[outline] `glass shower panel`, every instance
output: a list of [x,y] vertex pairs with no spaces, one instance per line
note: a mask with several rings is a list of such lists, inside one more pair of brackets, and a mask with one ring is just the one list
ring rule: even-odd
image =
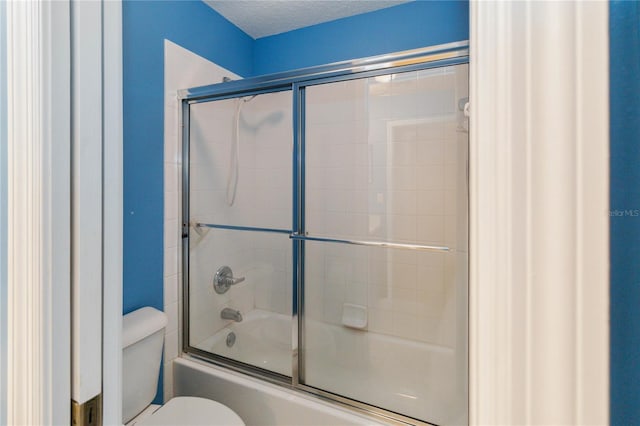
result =
[[[308,236],[330,241],[306,241],[304,255],[304,364],[301,383],[414,418],[439,424],[465,423],[467,419],[467,319],[468,123],[462,110],[468,96],[468,68],[467,64],[310,86],[306,90],[305,151],[305,230]],[[350,241],[357,244],[346,244],[330,240]]]
[[305,355],[304,384],[435,424],[465,424],[467,403],[466,310],[466,255],[348,245],[336,243],[305,242]]
[[[291,274],[291,262],[292,254],[291,243],[287,235],[263,232],[246,232],[217,229],[211,229],[206,237],[191,248],[190,265],[190,316],[189,339],[191,347],[291,377],[291,303],[292,297]],[[213,278],[220,266],[229,266],[236,278],[245,278],[243,282],[233,285],[225,294],[218,294],[213,287]],[[222,318],[222,312],[226,310],[232,314],[238,311],[240,318]]]
[[199,103],[190,105],[190,219],[195,222],[281,229],[290,229],[292,217],[292,114],[290,90],[252,96]]
[[291,377],[292,258],[292,244],[289,238],[292,219],[292,111],[291,90],[237,98],[190,104],[189,176],[188,339],[189,347]]

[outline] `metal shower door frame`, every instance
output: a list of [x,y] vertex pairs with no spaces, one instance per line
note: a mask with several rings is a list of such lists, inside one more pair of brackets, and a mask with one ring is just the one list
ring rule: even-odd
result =
[[[305,220],[305,91],[308,86],[372,77],[392,73],[406,72],[469,63],[469,41],[462,41],[430,47],[351,61],[347,61],[299,70],[181,90],[178,94],[181,104],[182,146],[182,283],[183,300],[182,321],[182,351],[197,358],[283,386],[305,392],[379,418],[399,424],[430,424],[423,421],[304,384],[304,352],[305,348],[304,321],[304,260],[305,241],[312,241],[447,252],[449,247],[430,246],[369,241],[358,241],[307,235]],[[293,139],[292,162],[292,225],[290,230],[282,229],[199,223],[195,226],[251,232],[270,232],[288,234],[292,244],[292,377],[286,376],[192,347],[189,343],[189,227],[189,210],[190,106],[198,103],[278,92],[292,91]]]

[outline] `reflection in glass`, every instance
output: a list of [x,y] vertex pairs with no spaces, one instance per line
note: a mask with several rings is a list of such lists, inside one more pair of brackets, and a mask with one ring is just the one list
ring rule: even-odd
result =
[[307,385],[415,418],[439,424],[466,423],[467,415],[467,176],[468,135],[459,103],[468,96],[467,65],[448,67],[312,86],[306,92],[306,230],[309,235],[329,236],[337,239],[447,246],[451,251],[439,253],[418,250],[379,248],[324,242],[305,242],[304,312],[305,360],[302,381]]

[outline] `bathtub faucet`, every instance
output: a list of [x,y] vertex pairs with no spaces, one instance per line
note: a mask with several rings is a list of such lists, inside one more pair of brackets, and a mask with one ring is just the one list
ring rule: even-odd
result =
[[237,310],[235,310],[231,308],[224,308],[221,312],[221,318],[224,319],[228,320],[232,320],[236,322],[240,322],[243,320],[241,312]]

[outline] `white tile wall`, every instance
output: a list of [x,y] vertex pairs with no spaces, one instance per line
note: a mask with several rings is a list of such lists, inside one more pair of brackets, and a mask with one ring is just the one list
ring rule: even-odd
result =
[[368,307],[368,330],[453,347],[460,327],[464,327],[460,310],[466,303],[460,295],[460,288],[466,288],[466,268],[456,267],[456,258],[466,257],[467,219],[466,173],[468,145],[467,133],[459,131],[463,118],[457,109],[458,100],[468,96],[467,65],[409,73],[396,74],[389,78],[375,78],[315,86],[308,89],[306,133],[307,147],[307,226],[309,233],[335,237],[450,246],[453,251],[447,254],[313,243],[307,244],[305,312],[309,317],[341,325],[343,303],[355,303]]
[[179,326],[181,311],[181,293],[179,289],[182,281],[180,243],[180,213],[181,181],[180,177],[181,163],[181,148],[179,134],[179,104],[177,100],[177,90],[221,81],[223,76],[238,78],[234,74],[165,39],[165,61],[164,65],[165,77],[165,91],[164,158],[165,163],[164,184],[164,219],[165,223],[164,232],[164,309],[169,319],[165,334],[164,371],[164,396],[166,401],[173,396],[173,387],[172,360],[177,357],[180,351],[181,330]]

